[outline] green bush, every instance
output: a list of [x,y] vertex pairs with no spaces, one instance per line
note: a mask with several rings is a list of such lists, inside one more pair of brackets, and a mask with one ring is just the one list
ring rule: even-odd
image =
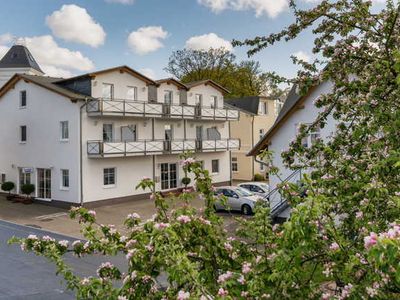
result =
[[6,182],[4,182],[1,186],[1,188],[2,190],[10,193],[12,189],[13,190],[15,186],[16,185],[12,182],[8,181]]
[[22,193],[28,196],[32,194],[35,190],[35,186],[32,184],[25,184],[21,186],[21,189]]
[[265,179],[266,178],[262,175],[257,173],[256,175],[255,173],[253,180],[256,181],[264,181]]
[[182,178],[182,184],[184,184],[186,186],[190,184],[191,180],[189,177],[186,177]]

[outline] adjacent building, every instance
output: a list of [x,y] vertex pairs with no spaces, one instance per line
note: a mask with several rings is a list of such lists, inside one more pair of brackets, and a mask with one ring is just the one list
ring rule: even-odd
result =
[[234,180],[247,181],[253,180],[256,174],[260,174],[266,181],[266,171],[265,164],[258,162],[256,157],[247,156],[247,153],[263,138],[266,133],[273,125],[282,105],[280,100],[261,96],[253,96],[234,99],[228,99],[224,102],[230,107],[239,110],[240,118],[231,123],[231,136],[235,138],[240,139],[241,143],[240,149],[232,151],[232,175]]
[[[306,95],[302,96],[298,95],[297,91],[295,86],[291,89],[275,122],[268,132],[265,135],[251,150],[248,155],[254,157],[258,156],[263,150],[267,149],[273,152],[273,158],[272,162],[273,166],[278,167],[280,172],[277,175],[269,174],[271,191],[269,196],[272,215],[287,218],[290,213],[290,209],[286,201],[281,196],[277,188],[278,184],[285,182],[290,182],[295,183],[299,182],[305,172],[309,172],[309,170],[292,170],[284,165],[281,153],[289,148],[290,143],[295,140],[299,132],[299,129],[302,124],[310,124],[314,122],[321,110],[314,105],[316,99],[322,95],[330,92],[332,88],[332,83],[328,82],[312,87]],[[330,114],[324,127],[309,133],[302,141],[303,145],[307,147],[312,145],[318,139],[328,140],[335,131],[336,122]]]
[[[239,119],[239,111],[224,105],[224,94],[229,91],[210,80],[185,84],[171,78],[155,81],[126,66],[119,66],[66,79],[49,77],[24,71],[31,68],[40,73],[40,67],[32,68],[31,62],[25,58],[25,64],[19,65],[21,72],[12,76],[0,89],[0,141],[0,172],[2,181],[12,181],[16,183],[16,193],[20,193],[21,184],[32,183],[36,185],[35,198],[60,204],[92,204],[105,200],[119,201],[143,197],[143,190],[135,190],[135,185],[145,176],[154,179],[157,190],[168,191],[181,187],[184,174],[179,163],[179,155],[185,151],[192,151],[210,173],[215,184],[229,184],[231,180],[231,151],[240,149],[240,140],[231,137],[229,123]],[[0,74],[9,72],[9,68],[3,68],[9,57],[19,56],[21,46],[13,46],[0,63]],[[27,56],[29,52],[25,47],[24,51]]]

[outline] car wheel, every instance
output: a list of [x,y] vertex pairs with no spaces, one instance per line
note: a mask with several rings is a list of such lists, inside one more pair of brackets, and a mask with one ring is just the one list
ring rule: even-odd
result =
[[245,215],[250,215],[252,214],[252,210],[250,206],[246,204],[245,203],[242,207],[242,213]]

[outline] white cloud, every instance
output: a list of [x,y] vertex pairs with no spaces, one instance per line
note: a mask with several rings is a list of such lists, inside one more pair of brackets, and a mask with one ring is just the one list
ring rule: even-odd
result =
[[296,57],[301,60],[306,61],[304,62],[309,62],[311,61],[311,57],[306,52],[302,51],[299,51],[292,54],[292,55]]
[[3,57],[9,49],[9,47],[1,45],[0,46],[0,59],[3,58]]
[[190,49],[197,50],[207,50],[211,48],[224,48],[229,51],[232,51],[233,48],[231,43],[228,41],[220,37],[214,33],[208,33],[210,34],[206,34],[198,36],[194,36],[190,38],[186,41],[185,47]]
[[56,77],[67,78],[72,77],[75,75],[69,70],[68,70],[50,65],[40,65],[41,69],[44,71],[47,76]]
[[133,51],[138,54],[142,55],[150,53],[164,47],[162,41],[167,38],[168,32],[164,30],[161,26],[150,26],[148,27],[142,27],[137,30],[130,33],[127,40],[128,44]]
[[156,78],[156,74],[154,70],[150,68],[141,68],[143,69],[139,69],[139,72],[151,79],[155,80]]
[[65,40],[88,45],[93,47],[97,47],[104,44],[106,34],[101,25],[94,20],[88,13],[86,9],[73,4],[69,5],[63,5],[60,10],[54,11],[51,15],[46,17],[46,23],[52,31],[55,36]]
[[9,34],[11,33],[6,33],[1,35],[0,36],[0,45],[8,44],[8,43],[12,42],[13,38],[14,39],[13,35]]
[[134,0],[105,0],[106,2],[111,3],[118,3],[126,5],[132,4],[136,1]]
[[288,8],[288,0],[198,0],[198,3],[205,6],[210,8],[214,13],[218,13],[222,11],[227,9],[232,10],[242,11],[247,10],[253,10],[258,18],[263,15],[266,15],[270,17],[275,17]]

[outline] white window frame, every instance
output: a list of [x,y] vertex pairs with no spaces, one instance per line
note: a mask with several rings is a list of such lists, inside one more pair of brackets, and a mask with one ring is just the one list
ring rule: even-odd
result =
[[218,108],[218,97],[214,95],[212,96],[211,97],[211,108]]
[[[21,92],[20,90],[20,95],[19,108],[24,109],[27,107],[27,92],[26,90],[22,90]],[[22,105],[22,99],[23,99],[22,95],[25,94],[25,103],[26,104]]]
[[[218,174],[220,172],[220,168],[219,159],[212,159],[211,162],[211,173],[214,174]],[[213,162],[216,161],[217,163],[217,171],[214,171],[213,168]]]
[[4,173],[0,173],[0,183],[2,183],[6,182],[6,174]]
[[[19,129],[19,139],[21,144],[23,144],[27,143],[28,136],[27,127],[26,125],[21,125]],[[25,128],[25,138],[23,141],[23,128]]]
[[[107,168],[103,168],[103,188],[114,188],[116,185],[117,175],[117,171],[115,167],[111,167]],[[106,170],[114,170],[114,175],[113,173],[114,177],[114,183],[107,183],[106,185],[105,178],[106,174]]]
[[[320,128],[318,128],[318,129],[314,131],[308,132],[307,136],[302,139],[302,143],[301,144],[306,148],[310,148],[315,142],[315,140],[319,139],[321,136]],[[296,137],[300,132],[300,128],[303,124],[303,123],[299,123],[299,124],[296,125]],[[305,124],[303,125],[309,126],[313,124],[309,123],[304,123]]]
[[[70,186],[70,176],[69,169],[61,169],[60,172],[60,189],[63,190],[69,190]],[[65,181],[64,180],[66,176],[68,184],[69,185],[65,185]],[[64,173],[65,171],[66,173],[66,174]]]
[[[106,100],[113,100],[114,98],[114,84],[108,83],[102,83],[102,98]],[[104,94],[104,87],[106,86],[111,86],[111,97],[105,97]]]
[[[203,105],[202,101],[203,103],[203,95],[201,94],[195,94],[195,105],[197,105],[201,107]],[[199,103],[197,103],[197,100],[199,100]]]
[[[232,157],[231,164],[232,172],[236,173],[239,172],[238,163],[238,158],[236,157]],[[234,169],[234,164],[237,167],[235,168]]]
[[[173,90],[164,90],[163,101],[164,104],[173,104],[174,96]],[[170,95],[170,103],[167,103],[166,98],[167,95]]]
[[260,101],[259,104],[259,110],[258,108],[259,115],[267,115],[268,113],[268,104],[269,103]]
[[[138,100],[138,87],[136,86],[127,86],[127,100],[136,101]],[[130,98],[129,91],[131,90],[135,91],[133,93],[133,99],[131,96]]]
[[67,121],[60,121],[60,141],[64,142],[69,141],[69,122]]
[[[102,130],[102,140],[105,142],[113,142],[114,138],[114,124],[112,123],[103,123]],[[104,136],[105,130],[104,132],[105,125],[111,125],[111,140],[105,140],[104,138],[105,134]]]

